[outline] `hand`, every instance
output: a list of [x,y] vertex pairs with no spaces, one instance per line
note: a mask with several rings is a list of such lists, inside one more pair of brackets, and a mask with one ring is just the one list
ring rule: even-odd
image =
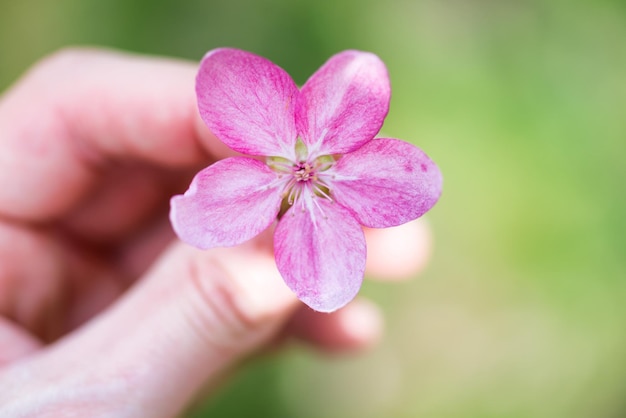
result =
[[[196,170],[233,153],[208,131],[197,115],[194,91],[195,66],[189,63],[91,50],[68,50],[53,55],[35,66],[0,100],[0,411],[2,416],[66,416],[167,417],[180,413],[204,387],[219,384],[222,373],[250,354],[290,335],[327,350],[349,350],[367,347],[380,335],[381,319],[375,304],[359,299],[333,314],[318,314],[300,304],[284,284],[274,264],[270,231],[239,247],[199,251],[175,240],[167,218],[170,196],[185,189]],[[426,227],[419,220],[398,228],[368,231],[368,274],[392,279],[412,275],[424,265],[430,249]]]

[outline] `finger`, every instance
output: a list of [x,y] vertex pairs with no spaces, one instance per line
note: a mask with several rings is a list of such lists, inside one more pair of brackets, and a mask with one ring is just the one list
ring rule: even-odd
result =
[[194,92],[195,65],[186,62],[135,56],[105,51],[72,50],[55,54],[34,67],[0,102],[0,215],[31,221],[39,221],[57,217],[81,199],[111,161],[142,161],[162,167],[175,168],[187,167],[207,161],[207,153],[219,157],[230,152],[210,134],[198,117]]
[[307,307],[300,308],[290,320],[285,330],[287,336],[293,336],[318,348],[330,352],[341,352],[366,349],[376,344],[379,340],[383,331],[383,318],[379,308],[373,302],[359,297],[343,308],[330,314],[316,312]]
[[381,229],[366,229],[366,238],[368,251],[366,265],[366,275],[381,280],[401,280],[409,278],[423,270],[431,256],[432,236],[429,226],[425,219],[421,218],[396,227]]
[[41,342],[21,327],[5,318],[0,317],[0,367],[33,353],[41,347]]
[[62,253],[60,246],[43,231],[4,222],[0,218],[0,316],[7,318],[44,339],[51,338],[59,332],[57,323],[62,315],[63,304],[56,303],[61,299],[64,291],[62,282],[66,271],[60,257]]
[[159,218],[143,229],[120,247],[118,253],[115,263],[117,270],[121,272],[122,276],[135,280],[143,275],[146,271],[154,262],[167,248],[175,239],[175,235],[168,218]]
[[169,170],[162,170],[137,164],[121,164],[100,177],[97,181],[98,185],[86,195],[82,202],[60,219],[63,230],[69,235],[93,246],[104,247],[110,244],[115,245],[140,231],[156,217],[166,217],[169,206],[168,201],[174,193],[180,191],[181,185],[176,182],[181,178],[188,184],[187,175]]
[[[122,415],[121,410],[127,407],[128,394],[132,393],[139,412],[134,415],[157,417],[176,415],[203,385],[210,383],[251,351],[268,342],[283,325],[297,305],[297,300],[284,284],[276,269],[271,250],[271,243],[265,243],[260,249],[258,239],[243,246],[202,252],[181,244],[174,245],[134,289],[128,292],[118,304],[85,327],[53,346],[28,366],[36,370],[41,386],[30,387],[28,392],[45,398],[61,386],[71,399],[57,399],[61,406],[68,406],[79,397],[83,405],[88,404],[92,409]],[[29,400],[16,396],[15,390],[0,394],[0,402],[11,402],[13,407]],[[17,388],[21,387],[20,374],[5,377]],[[46,382],[55,381],[54,388]]]
[[123,281],[122,276],[113,273],[111,265],[86,251],[78,253],[66,246],[64,242],[55,239],[53,234],[43,228],[38,229],[0,221],[0,316],[5,317],[45,342],[53,341],[66,332],[72,329],[105,307],[115,298],[126,289],[128,283]]

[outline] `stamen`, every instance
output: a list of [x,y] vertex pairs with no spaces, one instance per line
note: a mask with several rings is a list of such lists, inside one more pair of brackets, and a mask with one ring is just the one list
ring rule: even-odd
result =
[[293,205],[295,201],[299,198],[300,194],[298,188],[296,187],[292,187],[289,192],[288,198],[287,202],[288,200],[289,205]]
[[305,192],[306,191],[302,190],[301,197],[304,193],[304,198],[301,198],[300,200],[302,213],[306,211],[305,199],[306,200],[310,199],[310,194],[305,194]]
[[317,201],[317,199],[313,198],[312,197],[312,201],[319,210],[322,215],[322,216],[324,219],[328,219],[328,217],[326,216],[324,211],[320,205]]
[[314,175],[314,171],[312,166],[307,162],[301,162],[296,166],[294,166],[293,174],[297,181],[307,181]]
[[314,212],[317,207],[323,215],[323,211],[316,199],[321,198],[333,202],[328,184],[325,179],[330,180],[331,174],[324,172],[332,167],[336,161],[335,157],[330,155],[322,156],[311,160],[307,159],[306,147],[300,140],[299,147],[296,153],[299,158],[294,162],[278,157],[271,157],[268,162],[269,167],[277,172],[278,178],[267,187],[274,187],[278,186],[282,187],[281,197],[284,203],[294,207],[299,201],[299,208],[303,211],[307,210]]
[[288,196],[291,190],[296,181],[293,177],[289,179],[289,180],[285,185],[283,190],[282,197],[284,198]]
[[285,179],[284,176],[279,175],[278,177],[268,184],[264,186],[261,187],[262,190],[265,191],[278,186],[285,183]]
[[333,202],[333,200],[330,195],[326,193],[322,187],[320,187],[319,183],[315,183],[313,186],[315,193],[320,196],[325,198],[330,201]]

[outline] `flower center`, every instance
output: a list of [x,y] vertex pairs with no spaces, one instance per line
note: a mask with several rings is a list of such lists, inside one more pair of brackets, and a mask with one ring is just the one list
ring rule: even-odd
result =
[[291,167],[290,173],[285,180],[285,185],[283,195],[290,206],[299,201],[303,208],[311,203],[313,198],[322,197],[330,200],[328,185],[323,180],[324,174],[320,172],[329,168],[330,164],[317,160],[311,162],[307,161],[302,161],[295,163],[290,163]]
[[295,159],[291,159],[283,157],[267,157],[266,164],[279,175],[274,185],[281,187],[283,200],[281,214],[285,212],[289,207],[297,205],[303,210],[311,210],[314,206],[321,209],[317,200],[321,198],[332,201],[331,193],[332,171],[328,172],[336,161],[337,156],[327,155],[320,156],[310,155],[305,144],[299,139],[295,146]]
[[314,168],[307,162],[301,162],[294,165],[293,170],[293,175],[297,182],[307,181],[312,178],[314,181],[317,179],[315,175]]
[[284,213],[289,206],[297,206],[304,210],[319,206],[316,200],[320,198],[332,201],[330,189],[330,183],[332,179],[332,174],[325,172],[334,164],[335,160],[332,156],[325,156],[314,159],[305,159],[298,162],[290,161],[280,157],[271,157],[267,159],[268,166],[278,173],[277,185],[281,185],[283,201],[283,208],[280,212]]

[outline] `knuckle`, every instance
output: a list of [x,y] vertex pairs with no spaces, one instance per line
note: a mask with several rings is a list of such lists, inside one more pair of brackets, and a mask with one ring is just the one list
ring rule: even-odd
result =
[[211,271],[209,275],[205,274],[206,270],[206,263],[196,263],[191,264],[189,271],[189,278],[192,306],[190,322],[196,332],[212,346],[230,351],[239,347],[246,336],[256,333],[262,322],[258,317],[249,316],[244,309],[237,301],[239,297],[232,285],[231,278],[218,262],[211,262]]
[[188,277],[191,303],[189,313],[189,320],[195,332],[211,346],[231,352],[243,352],[271,337],[280,327],[288,316],[291,298],[287,304],[273,294],[260,292],[257,285],[272,288],[263,284],[265,267],[252,257],[248,257],[246,261],[220,256],[235,253],[234,249],[223,249],[223,251],[215,251],[205,257],[197,258],[189,266]]

